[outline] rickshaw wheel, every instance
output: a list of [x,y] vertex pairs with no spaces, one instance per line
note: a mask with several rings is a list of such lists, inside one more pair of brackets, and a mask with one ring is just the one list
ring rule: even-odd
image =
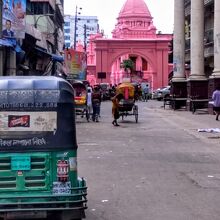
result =
[[121,114],[122,120],[123,122],[124,118],[124,114]]
[[136,123],[138,123],[138,106],[136,105],[134,105],[133,111],[133,115],[134,113]]

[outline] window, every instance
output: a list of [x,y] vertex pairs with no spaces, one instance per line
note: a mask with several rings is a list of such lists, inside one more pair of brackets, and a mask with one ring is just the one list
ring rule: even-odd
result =
[[39,4],[38,2],[31,2],[30,7],[31,13],[34,14],[38,15],[41,14],[54,14],[54,11],[51,6],[48,2],[43,2]]
[[70,29],[65,29],[65,31],[64,29],[65,33],[70,33]]
[[65,40],[70,40],[70,36],[65,36]]
[[68,48],[70,47],[70,43],[65,43],[65,47]]
[[65,26],[70,26],[70,22],[65,22]]

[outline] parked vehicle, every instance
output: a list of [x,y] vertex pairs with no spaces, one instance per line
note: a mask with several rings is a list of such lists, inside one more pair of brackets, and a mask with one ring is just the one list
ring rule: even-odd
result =
[[110,100],[111,97],[110,92],[110,84],[108,83],[100,83],[100,87],[102,96],[102,100]]
[[160,88],[153,92],[152,97],[154,99],[158,99],[156,100],[160,101],[169,96],[170,94],[170,86],[168,86]]
[[86,181],[82,178],[78,177],[77,166],[77,146],[74,107],[74,92],[72,86],[65,80],[61,78],[50,76],[21,77],[15,76],[13,77],[1,77],[0,80],[0,145],[1,149],[0,156],[0,219],[15,219],[20,217],[20,219],[43,219],[51,217],[55,219],[81,219],[85,217],[85,212],[87,200],[86,198],[87,192]]

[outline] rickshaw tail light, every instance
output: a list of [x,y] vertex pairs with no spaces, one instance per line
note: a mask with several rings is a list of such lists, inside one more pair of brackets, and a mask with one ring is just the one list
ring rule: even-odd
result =
[[69,164],[67,160],[58,160],[57,163],[57,178],[59,182],[66,182],[68,181],[69,173]]

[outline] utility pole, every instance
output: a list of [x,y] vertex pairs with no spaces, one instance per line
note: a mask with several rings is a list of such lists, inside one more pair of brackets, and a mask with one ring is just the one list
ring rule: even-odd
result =
[[84,52],[86,65],[85,74],[85,80],[87,76],[87,27],[85,23],[84,26]]
[[87,27],[85,23],[84,26],[84,50],[86,54],[87,46]]
[[[76,5],[75,18],[75,22],[74,26],[75,24],[74,29],[74,50],[76,50],[76,33],[77,29],[78,15],[79,13],[80,15],[80,12],[78,13],[78,9]],[[83,8],[79,8],[80,10]]]

